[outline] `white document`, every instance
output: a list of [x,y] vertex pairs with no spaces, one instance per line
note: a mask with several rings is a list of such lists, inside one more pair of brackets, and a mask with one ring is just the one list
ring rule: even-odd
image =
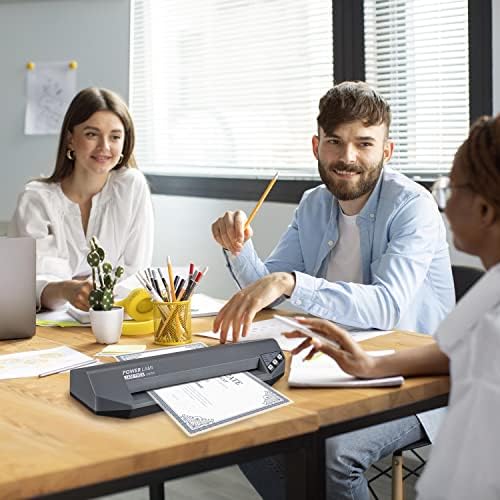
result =
[[238,373],[165,388],[147,392],[188,436],[192,436],[289,404],[292,401],[249,373]]
[[216,299],[204,294],[199,293],[193,295],[191,301],[191,314],[193,318],[199,317],[212,316],[216,316],[221,309],[225,305],[226,301],[220,299]]
[[[277,341],[282,350],[291,351],[303,342],[304,338],[293,339],[289,339],[283,336],[282,333],[291,331],[290,327],[273,318],[268,320],[259,321],[252,323],[249,333],[246,337],[240,337],[240,342],[273,338]],[[371,330],[353,330],[349,332],[354,340],[358,342],[371,338],[384,335],[390,333],[389,331]],[[195,335],[203,336],[219,340],[221,335],[207,330],[206,332],[196,333]],[[232,332],[229,332],[227,340],[230,342],[232,338]]]
[[193,343],[179,346],[155,349],[135,353],[121,354],[114,357],[119,361],[125,361],[133,359],[143,358],[163,355],[164,354],[169,354],[182,351],[197,349],[206,347],[206,344],[199,342]]
[[[315,354],[311,360],[303,361],[303,359],[307,354],[308,350],[293,357],[292,359],[288,383],[292,387],[376,387],[399,386],[403,384],[404,380],[402,376],[390,377],[374,379],[360,379],[348,374],[342,370],[335,360],[325,354],[321,353]],[[373,356],[381,356],[392,354],[394,350],[386,350],[384,351],[372,351],[367,353]]]
[[66,346],[62,346],[56,348],[41,350],[16,353],[4,355],[0,355],[0,379],[5,379],[31,377],[38,376],[39,374],[55,370],[63,371],[65,367],[69,368],[77,364],[89,361],[93,361],[93,358]]
[[46,134],[59,134],[64,115],[76,91],[76,69],[70,69],[68,62],[36,62],[33,70],[28,70],[26,74],[26,92],[27,98],[25,120],[25,135]]

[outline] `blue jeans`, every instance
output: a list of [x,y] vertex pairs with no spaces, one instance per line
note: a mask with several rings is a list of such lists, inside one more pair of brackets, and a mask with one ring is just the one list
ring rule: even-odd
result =
[[[326,442],[326,487],[328,500],[369,500],[370,496],[364,472],[374,463],[398,449],[417,441],[425,437],[425,431],[416,416],[412,416],[329,438]],[[286,474],[284,461],[282,456],[275,456],[239,465],[242,471],[264,500],[286,500],[285,483]]]

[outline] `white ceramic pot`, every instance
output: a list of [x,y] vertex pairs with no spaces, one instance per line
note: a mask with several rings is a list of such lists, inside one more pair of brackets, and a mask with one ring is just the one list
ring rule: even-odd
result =
[[119,341],[122,331],[123,318],[124,312],[123,307],[114,306],[111,310],[105,311],[96,311],[90,308],[90,319],[92,331],[98,343],[105,344],[111,344],[116,343]]

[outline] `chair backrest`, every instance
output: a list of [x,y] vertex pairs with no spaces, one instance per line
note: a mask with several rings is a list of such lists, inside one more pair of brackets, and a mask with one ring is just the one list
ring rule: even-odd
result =
[[484,271],[478,268],[471,267],[458,265],[452,265],[452,271],[455,289],[456,302],[458,302],[465,294],[483,275]]

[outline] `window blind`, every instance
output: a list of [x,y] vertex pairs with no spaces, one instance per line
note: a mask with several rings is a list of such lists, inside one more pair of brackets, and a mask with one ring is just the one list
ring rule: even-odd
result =
[[378,89],[390,102],[393,115],[391,134],[396,146],[391,165],[410,175],[430,178],[449,172],[456,149],[468,135],[469,122],[468,0],[364,0],[365,48],[366,81]]
[[333,84],[332,3],[318,0],[182,0],[135,0],[132,4],[130,104],[137,131],[136,154],[140,167],[150,173],[200,176],[211,175],[258,178],[270,177],[279,169],[280,177],[299,178],[314,178],[317,174],[316,162],[311,151],[311,135],[315,133],[319,99]]

